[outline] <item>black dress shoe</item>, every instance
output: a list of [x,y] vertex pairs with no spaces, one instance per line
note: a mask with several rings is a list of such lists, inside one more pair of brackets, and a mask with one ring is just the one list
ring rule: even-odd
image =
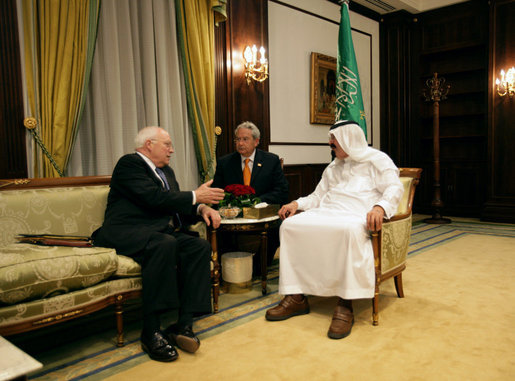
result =
[[193,331],[191,326],[180,328],[176,325],[171,325],[163,332],[169,337],[170,341],[176,345],[181,349],[190,353],[193,353],[197,351],[200,345],[200,341]]
[[141,346],[143,350],[148,354],[150,358],[157,361],[166,362],[170,362],[176,360],[178,357],[178,353],[174,346],[170,344],[163,333],[159,330],[154,332],[150,335],[141,335]]

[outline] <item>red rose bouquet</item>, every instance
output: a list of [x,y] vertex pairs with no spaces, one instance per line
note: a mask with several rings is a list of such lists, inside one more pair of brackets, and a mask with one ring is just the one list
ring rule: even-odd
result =
[[255,191],[252,187],[240,184],[232,184],[224,187],[225,195],[223,200],[219,202],[219,207],[237,207],[241,208],[246,207],[251,207],[261,202],[261,200],[255,195]]

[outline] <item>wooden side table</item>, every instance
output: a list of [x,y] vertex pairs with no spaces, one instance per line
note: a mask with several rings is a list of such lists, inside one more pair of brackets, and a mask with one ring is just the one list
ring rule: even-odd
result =
[[241,233],[259,233],[261,241],[260,254],[262,274],[261,276],[262,294],[266,295],[267,291],[266,287],[267,281],[267,255],[268,233],[269,229],[279,226],[281,219],[277,216],[268,217],[261,219],[247,219],[243,218],[227,219],[222,219],[221,223],[218,229],[210,229],[209,237],[213,252],[214,270],[213,300],[214,306],[214,313],[218,312],[218,302],[220,282],[220,261],[218,253],[217,232],[222,231]]
[[15,346],[1,336],[0,337],[0,381],[7,380],[26,380],[28,374],[42,367],[42,364]]

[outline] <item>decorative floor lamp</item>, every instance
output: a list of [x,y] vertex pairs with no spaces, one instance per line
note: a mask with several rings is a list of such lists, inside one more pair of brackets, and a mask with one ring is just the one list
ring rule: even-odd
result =
[[436,77],[439,75],[435,72],[432,78],[427,80],[425,85],[429,88],[422,91],[426,101],[433,101],[433,163],[434,183],[433,181],[434,193],[433,200],[431,204],[433,212],[432,213],[432,217],[424,220],[424,222],[432,224],[446,224],[451,222],[450,218],[442,218],[441,211],[444,205],[441,199],[440,184],[440,167],[439,122],[439,102],[446,99],[446,97],[450,88],[450,85],[445,85],[445,79]]

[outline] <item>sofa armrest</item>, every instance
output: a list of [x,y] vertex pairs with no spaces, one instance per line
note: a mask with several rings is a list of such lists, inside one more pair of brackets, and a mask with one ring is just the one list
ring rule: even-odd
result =
[[207,240],[207,227],[205,222],[203,221],[199,221],[194,224],[188,226],[187,229],[189,231],[198,233],[199,237],[203,239]]

